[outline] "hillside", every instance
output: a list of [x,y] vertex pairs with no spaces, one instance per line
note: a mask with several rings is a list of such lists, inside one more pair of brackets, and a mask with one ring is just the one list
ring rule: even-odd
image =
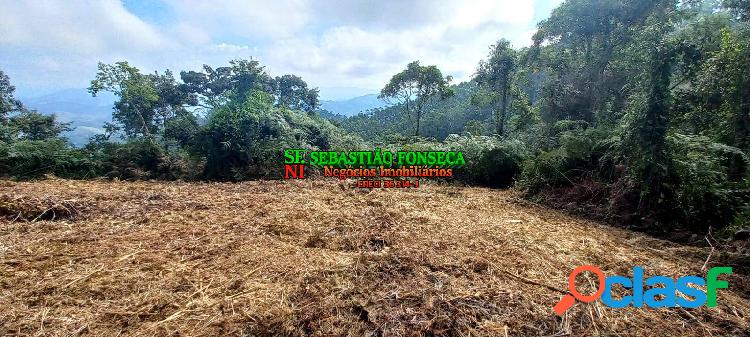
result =
[[377,98],[378,94],[369,94],[348,99],[340,100],[321,100],[320,105],[321,109],[337,114],[345,116],[353,116],[368,110],[385,107],[389,104]]
[[[616,229],[521,202],[510,191],[430,185],[413,190],[353,190],[332,181],[212,183],[120,182],[49,180],[23,183],[1,182],[0,219],[0,292],[2,334],[163,336],[186,335],[390,336],[429,335],[436,336],[597,335],[646,336],[739,336],[750,329],[750,278],[737,272],[729,277],[729,289],[719,290],[719,307],[692,309],[609,309],[599,303],[577,304],[560,319],[550,308],[563,296],[569,271],[582,264],[599,265],[606,275],[628,275],[637,264],[645,267],[648,274],[699,275],[711,249],[677,245],[629,231]],[[719,254],[713,254],[707,266],[716,264]]]
[[97,97],[93,97],[84,89],[69,89],[49,94],[21,99],[25,106],[45,114],[55,114],[61,122],[70,122],[72,130],[64,135],[74,144],[80,147],[89,141],[89,137],[103,132],[102,126],[106,122],[111,121],[112,108],[115,98],[112,94],[104,93]]
[[[435,138],[441,140],[452,134],[459,134],[467,130],[467,124],[477,123],[478,134],[492,134],[491,113],[489,109],[476,106],[471,103],[472,97],[476,92],[476,83],[470,82],[463,82],[452,86],[455,93],[452,97],[434,102],[428,106],[422,122],[421,131],[423,136]],[[375,109],[369,112],[352,116],[341,122],[342,127],[348,131],[369,140],[377,140],[384,135],[397,134],[410,136],[414,134],[413,118],[408,115],[404,114],[402,104]]]

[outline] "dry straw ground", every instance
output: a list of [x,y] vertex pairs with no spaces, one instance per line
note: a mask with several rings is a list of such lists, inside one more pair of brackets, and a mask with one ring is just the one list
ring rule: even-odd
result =
[[700,275],[710,249],[682,246],[568,216],[556,211],[519,203],[510,191],[423,185],[420,189],[363,191],[346,188],[334,181],[254,182],[227,184],[68,181],[56,179],[29,183],[0,182],[0,335],[196,336],[201,335],[294,336],[614,336],[747,336],[750,329],[750,278],[737,272],[729,278],[730,290],[719,290],[719,307],[708,309],[608,309],[599,302],[575,305],[563,318],[554,315],[551,308],[561,296],[569,271],[582,264],[599,265],[605,273],[629,275],[634,265],[645,266],[647,274]]

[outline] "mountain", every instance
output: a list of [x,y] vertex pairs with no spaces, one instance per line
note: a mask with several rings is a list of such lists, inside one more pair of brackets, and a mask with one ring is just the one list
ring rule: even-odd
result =
[[21,99],[25,107],[47,114],[55,114],[60,122],[70,122],[73,130],[65,135],[73,144],[80,146],[86,143],[91,136],[103,132],[102,125],[110,121],[115,95],[106,92],[100,93],[94,98],[84,89],[67,89],[49,94]]
[[[67,89],[48,94],[20,99],[26,107],[47,114],[56,114],[60,122],[70,122],[73,130],[65,135],[73,144],[79,146],[84,145],[91,136],[103,132],[102,127],[105,122],[111,121],[112,108],[116,98],[113,94],[106,92],[99,93],[97,97],[93,97],[84,89]],[[321,100],[321,108],[331,113],[325,116],[331,119],[340,120],[347,116],[354,116],[363,111],[376,108],[380,108],[388,106],[384,101],[378,99],[376,94],[370,94],[343,100]]]
[[376,89],[370,89],[358,87],[319,87],[319,96],[320,100],[336,101],[340,101],[349,99],[355,97],[362,96],[379,91]]
[[349,99],[333,101],[329,100],[325,100],[321,101],[321,108],[335,114],[346,116],[352,116],[356,115],[360,112],[376,108],[386,107],[388,104],[382,100],[378,99],[376,94],[369,94]]

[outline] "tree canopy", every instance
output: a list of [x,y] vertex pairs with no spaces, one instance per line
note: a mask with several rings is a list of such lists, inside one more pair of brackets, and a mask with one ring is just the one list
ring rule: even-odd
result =
[[439,69],[435,65],[427,66],[421,66],[417,60],[408,64],[406,69],[394,75],[389,82],[381,91],[379,98],[394,100],[403,105],[404,111],[410,118],[413,114],[416,118],[415,127],[415,135],[419,137],[420,129],[420,122],[426,108],[430,108],[435,99],[444,99],[453,95],[453,90],[448,86],[451,80],[450,76],[444,77]]

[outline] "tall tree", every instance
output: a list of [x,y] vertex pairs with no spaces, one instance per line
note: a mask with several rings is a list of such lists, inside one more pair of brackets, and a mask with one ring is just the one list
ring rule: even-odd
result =
[[23,110],[23,106],[19,100],[15,99],[14,95],[15,87],[11,85],[9,77],[0,69],[0,123],[3,123],[7,121],[7,116],[10,112],[19,111]]
[[488,95],[494,111],[496,129],[496,133],[502,137],[505,133],[505,126],[508,115],[508,109],[510,104],[511,96],[512,79],[517,68],[518,58],[516,51],[510,45],[509,40],[501,39],[494,45],[490,47],[491,50],[486,61],[484,60],[480,61],[477,73],[475,79],[479,85],[483,87]]
[[674,171],[673,159],[668,151],[667,134],[670,124],[670,115],[672,98],[671,81],[677,50],[676,42],[670,38],[674,28],[673,21],[677,13],[676,2],[664,0],[657,3],[647,20],[647,28],[639,32],[635,37],[643,50],[634,54],[634,58],[643,62],[644,67],[638,79],[642,86],[631,98],[633,102],[629,127],[629,135],[626,139],[629,143],[624,146],[631,165],[631,173],[640,183],[640,198],[638,209],[639,214],[652,214],[663,220],[672,211],[667,208],[675,203],[675,186],[679,183]]
[[149,137],[154,136],[163,130],[168,120],[187,113],[185,106],[197,104],[195,94],[188,93],[186,86],[178,84],[169,70],[164,73],[142,74],[139,69],[130,65],[126,62],[118,62],[111,65],[99,63],[97,73],[88,90],[94,96],[101,91],[109,91],[119,97],[114,106],[113,119],[129,137],[145,136]]
[[593,124],[599,120],[611,120],[609,113],[616,113],[624,104],[627,94],[623,89],[629,77],[634,75],[628,71],[627,63],[617,56],[632,47],[633,34],[641,27],[660,1],[648,0],[614,1],[588,0],[570,0],[563,3],[553,11],[549,18],[539,23],[538,30],[533,38],[535,47],[541,49],[534,61],[538,67],[543,69],[546,81],[543,89],[546,109],[543,114],[554,115],[555,119],[582,120]]
[[120,98],[114,104],[113,118],[122,128],[126,135],[130,137],[145,136],[152,136],[156,128],[154,123],[155,109],[159,97],[151,80],[137,69],[126,62],[117,62],[116,64],[110,65],[102,63],[98,63],[98,71],[88,90],[94,96],[101,91],[110,91]]
[[197,94],[202,107],[210,110],[220,107],[229,103],[242,104],[254,90],[261,90],[269,93],[273,91],[274,82],[257,60],[249,60],[239,59],[230,61],[230,66],[214,68],[207,65],[203,65],[203,72],[189,71],[184,71],[180,73],[182,81],[184,82],[188,92]]
[[307,84],[301,77],[294,75],[284,75],[274,79],[274,94],[277,106],[281,106],[297,110],[308,112],[313,112],[319,105],[318,94],[319,92],[317,88],[308,88]]
[[744,0],[723,0],[722,5],[729,9],[738,16],[741,20],[748,21],[750,20],[750,1]]
[[450,76],[444,77],[439,69],[435,65],[427,66],[421,66],[417,60],[407,64],[407,68],[393,76],[390,81],[381,91],[379,98],[383,99],[392,100],[403,105],[404,112],[409,116],[415,115],[416,119],[415,130],[415,136],[419,136],[420,132],[420,122],[426,108],[436,99],[444,99],[453,95],[453,91],[449,85],[452,78]]

